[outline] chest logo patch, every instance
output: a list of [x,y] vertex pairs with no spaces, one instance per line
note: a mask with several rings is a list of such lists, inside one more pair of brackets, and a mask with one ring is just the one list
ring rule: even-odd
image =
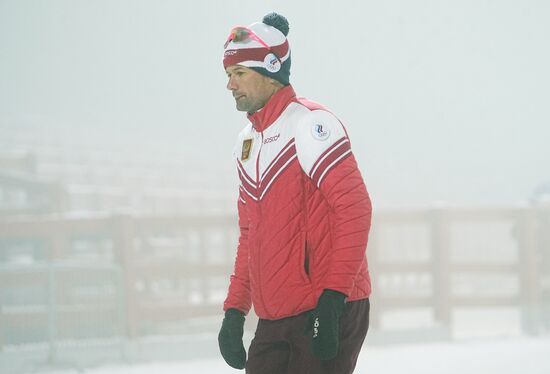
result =
[[313,137],[318,140],[323,141],[329,138],[330,134],[330,130],[328,127],[321,124],[314,124],[311,128],[311,132]]
[[241,161],[245,161],[249,159],[252,146],[252,140],[254,140],[250,138],[243,140],[243,142],[241,156]]

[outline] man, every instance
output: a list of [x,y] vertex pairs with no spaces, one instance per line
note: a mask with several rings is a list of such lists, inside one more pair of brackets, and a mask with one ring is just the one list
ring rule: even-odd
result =
[[[286,18],[274,12],[264,17],[263,22],[233,29],[226,42],[223,62],[228,78],[227,88],[232,92],[238,110],[247,113],[249,123],[239,134],[235,154],[240,183],[238,204],[240,235],[234,270],[224,304],[225,316],[219,335],[219,344],[222,355],[229,365],[252,374],[352,373],[368,328],[371,289],[367,260],[365,254],[371,218],[371,202],[351,149],[345,129],[338,119],[323,106],[302,98],[297,98],[289,81],[291,57],[287,36],[289,28]],[[252,305],[259,319],[255,336],[250,346],[247,359],[242,340],[244,320]]]

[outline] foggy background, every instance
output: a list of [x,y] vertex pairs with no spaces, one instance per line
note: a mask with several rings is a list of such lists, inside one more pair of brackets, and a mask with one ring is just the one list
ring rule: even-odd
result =
[[[291,82],[298,94],[326,105],[344,122],[373,202],[375,239],[372,253],[387,253],[394,260],[423,257],[433,266],[428,270],[437,273],[438,261],[421,251],[429,246],[435,220],[429,217],[427,229],[424,213],[436,209],[469,209],[465,222],[483,217],[484,226],[451,235],[449,250],[473,259],[486,249],[488,259],[503,258],[520,263],[523,275],[528,264],[544,264],[535,283],[542,295],[549,286],[548,199],[550,192],[550,94],[549,3],[544,1],[250,1],[214,1],[58,0],[32,1],[0,0],[0,275],[0,304],[6,317],[18,314],[20,305],[47,304],[50,318],[43,321],[49,334],[24,329],[27,322],[0,317],[0,368],[8,373],[62,365],[66,361],[95,366],[119,360],[111,357],[92,360],[90,351],[52,354],[52,298],[39,286],[16,286],[25,271],[49,271],[50,275],[67,270],[65,261],[106,265],[113,280],[127,272],[116,260],[120,242],[106,234],[74,234],[74,221],[86,217],[102,227],[132,226],[137,237],[129,237],[136,258],[156,246],[180,257],[182,277],[188,263],[202,262],[202,249],[209,248],[205,257],[224,266],[210,286],[217,290],[211,301],[218,308],[227,284],[236,233],[233,220],[238,181],[231,155],[238,132],[247,123],[244,114],[236,111],[222,66],[223,44],[232,26],[260,21],[269,11],[278,11],[289,19],[292,56]],[[455,319],[454,336],[523,335],[521,304],[505,311],[501,322],[490,328],[485,322],[494,320],[491,310],[478,320],[466,313]],[[187,318],[153,335],[187,337],[195,333],[211,333],[204,343],[215,358],[215,332],[222,317],[209,312],[199,325]],[[437,282],[404,274],[400,279],[380,280],[379,285],[393,285],[397,296],[407,296],[406,285]],[[483,281],[490,298],[502,283],[513,293],[523,293],[524,275],[512,279]],[[402,321],[425,326],[430,313],[396,318],[373,329],[383,341],[385,326],[398,326]],[[522,230],[532,224],[534,256],[523,262],[522,251],[525,247]],[[186,292],[160,281],[149,291],[153,296],[170,289],[175,300]],[[50,340],[44,354],[24,353],[20,345]],[[412,209],[410,228],[394,231],[392,226]],[[209,234],[205,245],[201,234],[210,223],[222,228],[221,236]],[[129,332],[145,351],[147,331]],[[195,279],[187,289],[190,297],[204,285]],[[66,249],[59,250],[51,236],[66,238]],[[136,347],[123,348],[122,357],[136,357]],[[457,281],[463,292],[476,288]],[[117,296],[128,294],[101,285]],[[149,223],[147,216],[168,220]],[[531,224],[523,220],[525,214],[534,216]],[[143,283],[131,284],[141,290],[149,287]],[[408,340],[398,333],[392,341]],[[151,353],[151,361],[166,358]],[[79,281],[74,273],[67,283]],[[537,311],[546,317],[550,308]],[[106,280],[96,273],[97,282]]]
[[[539,185],[550,182],[547,166],[550,160],[549,121],[550,50],[547,46],[549,6],[545,1],[447,1],[321,2],[261,1],[219,2],[163,1],[0,1],[0,7],[0,111],[3,133],[12,128],[31,127],[45,137],[67,136],[72,141],[104,142],[115,151],[173,157],[174,166],[180,165],[190,174],[199,173],[209,183],[201,182],[200,189],[234,193],[234,167],[230,157],[235,137],[246,121],[242,113],[236,112],[221,63],[224,41],[232,25],[257,22],[268,12],[274,9],[289,17],[292,54],[291,81],[298,94],[327,105],[344,121],[350,133],[354,149],[376,206],[418,205],[439,201],[461,204],[499,204],[526,201]],[[177,188],[198,189],[197,181],[183,182]]]

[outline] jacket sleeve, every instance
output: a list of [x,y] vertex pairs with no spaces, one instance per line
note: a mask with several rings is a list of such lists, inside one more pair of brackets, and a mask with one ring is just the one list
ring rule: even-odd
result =
[[366,257],[366,250],[371,222],[372,207],[369,195],[353,154],[351,150],[350,141],[344,128],[338,119],[331,113],[323,110],[315,110],[310,113],[300,125],[297,130],[295,138],[298,158],[303,169],[326,200],[329,206],[330,227],[332,247],[327,257],[328,262],[327,271],[319,286],[322,289],[330,289],[338,291],[350,296],[357,275]]
[[234,271],[230,278],[230,283],[226,300],[225,300],[223,309],[226,311],[230,308],[234,308],[240,310],[246,315],[249,311],[251,307],[250,286],[248,260],[248,218],[246,204],[241,186],[239,190],[238,209],[238,221],[240,233],[236,256],[234,266]]

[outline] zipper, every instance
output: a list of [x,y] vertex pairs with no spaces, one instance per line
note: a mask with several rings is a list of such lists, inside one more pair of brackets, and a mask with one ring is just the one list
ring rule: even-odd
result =
[[307,239],[307,232],[305,236],[304,249],[304,260],[302,264],[303,270],[307,279],[310,280],[310,265],[311,267],[310,260],[310,254],[309,247]]
[[[312,263],[310,249],[308,243],[308,223],[307,200],[307,192],[305,178],[302,172],[301,176],[303,200],[303,207],[302,211],[304,215],[304,220],[303,218],[304,226],[304,252],[305,250],[304,259],[304,263],[302,266],[306,275],[308,280],[311,282],[312,277],[311,276]],[[306,269],[306,262],[307,264],[307,272]]]
[[256,161],[256,184],[259,188],[260,183],[259,164],[261,152],[263,145],[263,132],[264,131],[260,132],[261,139],[260,140],[260,147],[258,153],[258,155]]
[[[261,254],[261,243],[258,243],[257,258],[257,264],[256,268],[258,273],[258,279],[260,299],[263,305],[263,309],[267,312],[267,306],[264,299],[262,289],[263,285],[261,280],[261,276],[262,272],[260,269],[261,259],[260,252]],[[259,165],[261,152],[263,145],[263,130],[260,134],[260,146],[256,160],[256,185],[259,193],[260,189],[260,176]],[[262,218],[261,204],[260,197],[258,194],[258,200],[257,205],[259,222]]]

